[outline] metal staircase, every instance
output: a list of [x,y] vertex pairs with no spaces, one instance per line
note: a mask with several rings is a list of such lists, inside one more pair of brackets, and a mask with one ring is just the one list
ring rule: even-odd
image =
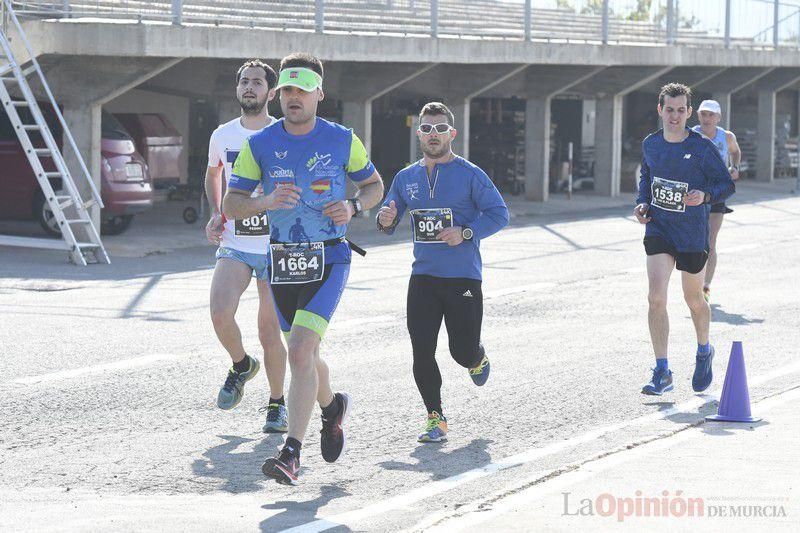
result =
[[[0,235],[0,245],[67,250],[73,263],[84,266],[88,263],[110,263],[98,230],[92,221],[89,209],[93,206],[103,207],[102,199],[83,160],[27,39],[10,0],[2,0],[3,24],[0,30],[0,40],[5,60],[0,66],[0,100],[9,118],[61,233],[63,241],[51,239]],[[63,139],[77,157],[81,171],[74,177],[69,171],[63,155],[45,119],[28,81],[32,77],[41,85],[63,131]],[[24,47],[24,56],[16,58],[11,48],[10,28]],[[92,192],[88,200],[83,199],[76,184],[76,178]],[[24,123],[19,112],[25,109],[30,112],[22,115],[32,117],[34,123]],[[51,161],[55,171],[46,171],[43,161]],[[62,188],[58,191],[53,190],[53,182],[60,182]],[[39,146],[34,146],[33,135]]]

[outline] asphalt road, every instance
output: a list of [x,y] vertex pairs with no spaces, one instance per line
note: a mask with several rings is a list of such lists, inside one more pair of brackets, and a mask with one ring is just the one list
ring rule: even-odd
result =
[[[356,402],[348,430],[349,449],[337,464],[327,465],[319,455],[319,417],[316,411],[304,444],[302,486],[286,487],[265,479],[259,468],[282,439],[260,433],[268,391],[265,374],[248,384],[243,402],[232,412],[218,411],[214,402],[229,364],[213,333],[207,309],[213,250],[202,245],[142,258],[119,258],[112,266],[68,267],[52,261],[52,252],[22,252],[0,247],[0,396],[0,530],[113,531],[178,531],[373,530],[423,529],[444,515],[491,493],[501,496],[529,483],[545,483],[588,458],[676,433],[717,408],[711,396],[696,396],[691,389],[695,339],[676,273],[670,287],[670,352],[676,391],[660,399],[640,395],[653,363],[647,327],[645,260],[641,239],[643,230],[624,207],[561,216],[515,217],[513,226],[483,242],[485,310],[483,340],[493,367],[488,385],[479,389],[449,356],[443,330],[437,355],[444,379],[443,399],[450,426],[449,443],[423,446],[415,441],[426,416],[413,380],[404,311],[412,248],[402,234],[390,239],[371,233],[369,220],[356,228],[369,248],[367,258],[354,257],[350,280],[320,352],[332,367],[333,388],[349,392]],[[731,341],[743,340],[752,397],[758,399],[800,384],[797,347],[800,342],[800,309],[797,285],[800,274],[800,198],[762,191],[742,198],[720,233],[718,275],[713,288],[711,336],[718,353],[713,391],[720,392]],[[253,285],[245,295],[238,316],[249,352],[261,355],[255,328],[257,295]]]

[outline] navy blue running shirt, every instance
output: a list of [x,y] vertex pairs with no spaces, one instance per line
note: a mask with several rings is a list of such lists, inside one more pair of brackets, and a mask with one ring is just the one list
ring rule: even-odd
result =
[[[735,185],[717,149],[712,142],[698,133],[687,129],[688,137],[680,143],[667,142],[664,138],[663,129],[651,134],[642,143],[643,157],[638,191],[637,204],[649,204],[647,216],[652,218],[645,226],[645,237],[662,237],[679,252],[702,252],[708,248],[708,220],[711,204],[723,201],[735,192]],[[683,202],[685,194],[693,190],[699,190],[710,194],[710,202],[697,206],[688,206]]]
[[[432,173],[435,185],[431,186],[423,159],[398,172],[383,203],[386,207],[394,199],[398,211],[397,218],[401,222],[406,209],[451,208],[454,226],[468,227],[474,231],[473,238],[453,247],[445,243],[414,244],[414,261],[412,267],[412,275],[426,275],[448,278],[482,279],[482,262],[479,248],[480,240],[497,232],[508,224],[509,214],[503,198],[487,175],[479,167],[457,155],[451,162],[435,164]],[[393,228],[386,233],[394,232]]]

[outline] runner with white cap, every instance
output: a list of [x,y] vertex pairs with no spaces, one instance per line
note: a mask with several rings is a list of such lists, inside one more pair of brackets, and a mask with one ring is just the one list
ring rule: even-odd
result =
[[[721,106],[716,100],[705,100],[700,103],[697,113],[700,124],[694,126],[693,130],[709,138],[718,150],[724,163],[729,166],[729,171],[733,180],[739,180],[739,167],[741,160],[741,151],[735,135],[730,131],[726,130],[718,125],[721,120]],[[714,275],[717,261],[716,242],[723,220],[724,215],[733,211],[723,201],[712,205],[709,217],[709,254],[706,267],[703,291],[706,300],[710,300],[710,285]]]

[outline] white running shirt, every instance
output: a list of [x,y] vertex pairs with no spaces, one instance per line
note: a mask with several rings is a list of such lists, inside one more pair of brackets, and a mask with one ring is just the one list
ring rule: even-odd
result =
[[[224,174],[226,186],[232,176],[232,167],[246,139],[261,130],[249,130],[242,126],[239,117],[221,125],[211,134],[209,145],[208,166],[213,168],[224,167]],[[233,249],[246,253],[267,254],[269,249],[269,227],[266,212],[259,215],[255,215],[245,220],[227,220],[224,226],[221,243],[222,247]],[[274,117],[269,117],[270,121],[268,125],[274,121]],[[259,194],[254,191],[253,196]]]

